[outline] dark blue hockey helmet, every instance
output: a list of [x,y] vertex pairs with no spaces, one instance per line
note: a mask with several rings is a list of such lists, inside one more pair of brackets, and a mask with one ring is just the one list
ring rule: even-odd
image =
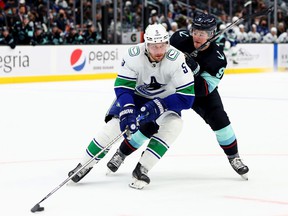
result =
[[201,14],[196,16],[193,21],[192,24],[192,30],[194,29],[206,31],[212,31],[212,32],[216,30],[217,26],[216,20],[214,16],[207,14],[203,13]]

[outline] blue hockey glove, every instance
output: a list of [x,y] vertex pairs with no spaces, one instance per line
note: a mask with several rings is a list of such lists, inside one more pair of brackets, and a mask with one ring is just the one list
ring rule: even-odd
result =
[[155,120],[162,114],[167,110],[167,108],[164,101],[160,98],[155,98],[155,99],[148,102],[141,107],[140,111],[141,115],[144,118],[141,120],[141,124],[142,123],[150,122]]
[[199,65],[193,58],[190,54],[186,53],[185,54],[186,63],[192,71],[194,75],[194,76],[198,76],[200,71],[200,67]]
[[136,132],[137,128],[138,130],[136,116],[136,111],[134,107],[135,106],[130,105],[126,107],[123,107],[119,114],[120,124],[120,128],[122,132],[126,129],[127,129],[132,133]]

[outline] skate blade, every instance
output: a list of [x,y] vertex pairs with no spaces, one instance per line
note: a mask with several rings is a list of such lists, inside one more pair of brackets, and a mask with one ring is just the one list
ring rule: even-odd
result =
[[248,180],[248,174],[247,173],[239,176],[243,177],[242,178],[242,179],[247,180]]
[[147,184],[146,182],[139,180],[135,178],[134,177],[132,181],[129,185],[130,187],[134,189],[142,190]]

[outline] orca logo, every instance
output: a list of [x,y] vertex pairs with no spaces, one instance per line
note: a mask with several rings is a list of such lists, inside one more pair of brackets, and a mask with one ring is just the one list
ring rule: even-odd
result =
[[149,96],[150,97],[158,95],[166,91],[165,88],[166,84],[162,84],[157,82],[156,78],[153,75],[151,78],[150,84],[145,84],[137,86],[136,89],[137,92],[143,95]]
[[81,71],[84,67],[86,63],[86,58],[83,53],[81,49],[77,49],[73,51],[70,57],[70,63],[72,67],[75,71]]

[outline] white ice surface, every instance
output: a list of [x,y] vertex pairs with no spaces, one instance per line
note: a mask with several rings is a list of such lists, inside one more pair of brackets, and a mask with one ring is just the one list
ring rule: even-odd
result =
[[[204,122],[191,110],[183,112],[184,125],[183,132],[161,161],[150,171],[151,184],[142,190],[128,188],[132,172],[144,147],[128,157],[117,173],[112,176],[106,176],[106,163],[114,153],[119,143],[115,144],[106,157],[78,184],[66,184],[41,203],[45,211],[34,214],[46,216],[190,216],[288,216],[288,73],[272,73],[236,75],[225,75],[219,87],[223,102],[237,136],[240,154],[250,169],[248,181],[242,180],[231,168],[222,150],[217,143],[214,134]],[[104,80],[100,81],[66,82],[0,85],[1,106],[0,111],[0,216],[23,216],[34,215],[29,210],[67,178],[67,173],[76,166],[96,131],[103,126],[105,113],[114,98],[113,80]]]

